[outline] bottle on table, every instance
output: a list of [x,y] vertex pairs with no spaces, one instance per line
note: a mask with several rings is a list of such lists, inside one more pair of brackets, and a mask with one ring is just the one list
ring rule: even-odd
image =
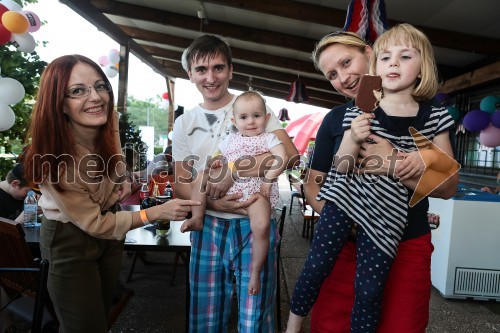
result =
[[37,215],[38,207],[37,200],[35,196],[35,192],[33,190],[29,190],[31,191],[28,191],[27,195],[24,201],[24,226],[27,228],[33,228],[36,226],[37,220]]
[[[162,195],[157,195],[156,198],[156,205],[160,205],[167,202],[172,199],[173,193],[171,186],[169,182],[167,182],[165,189]],[[156,223],[157,235],[161,237],[165,237],[167,235],[170,228],[170,221],[166,219],[160,219],[162,220],[157,220]]]
[[[156,205],[156,197],[158,193],[158,187],[156,183],[154,186],[153,192],[151,196],[149,194],[149,190],[146,183],[145,183],[141,189],[141,193],[145,198],[142,200],[141,205],[141,209],[146,209],[152,207]],[[142,193],[143,189],[148,189],[147,193]]]
[[147,182],[143,182],[141,186],[140,193],[140,197],[141,203],[147,198],[149,197],[149,188]]

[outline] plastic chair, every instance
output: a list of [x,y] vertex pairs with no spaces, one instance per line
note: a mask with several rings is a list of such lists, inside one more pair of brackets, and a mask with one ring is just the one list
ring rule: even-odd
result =
[[[21,224],[17,222],[4,218],[0,218],[0,284],[6,294],[10,299],[2,306],[2,310],[9,308],[18,315],[26,315],[25,311],[32,312],[31,323],[32,327],[30,331],[36,333],[44,331],[48,325],[53,325],[57,326],[57,320],[49,297],[46,289],[48,274],[48,261],[44,260],[34,259],[31,251],[25,239],[25,234]],[[28,307],[26,306],[32,306],[32,310]]]
[[281,247],[283,236],[284,223],[286,216],[287,207],[285,204],[281,209],[277,208],[277,210],[281,210],[280,217],[278,221],[278,230],[280,238],[277,247],[277,278],[276,301],[277,315],[277,319],[278,331],[281,330],[282,321],[281,314],[281,273]]
[[303,223],[302,238],[310,238],[311,242],[313,237],[314,231],[314,225],[317,221],[319,219],[319,215],[315,213],[314,209],[307,203],[307,201],[303,184],[300,185],[302,197],[302,208],[301,212],[303,216]]
[[295,181],[290,173],[287,176],[289,183],[291,193],[290,206],[289,214],[291,214],[292,213],[293,203],[294,198],[298,198],[300,201],[300,199],[302,196],[302,195],[293,185]]

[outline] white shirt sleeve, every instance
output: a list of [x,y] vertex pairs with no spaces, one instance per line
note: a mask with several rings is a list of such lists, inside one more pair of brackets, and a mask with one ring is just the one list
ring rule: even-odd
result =
[[281,124],[276,116],[272,110],[266,105],[266,109],[267,113],[271,115],[268,121],[266,128],[266,132],[270,132],[269,133],[273,132],[277,130],[283,129],[282,125]]
[[271,133],[268,133],[266,140],[267,145],[268,149],[270,149],[282,143],[275,134]]
[[185,161],[190,154],[190,150],[189,148],[187,135],[183,128],[183,119],[184,115],[180,115],[176,120],[173,127],[172,144],[172,155],[173,161]]

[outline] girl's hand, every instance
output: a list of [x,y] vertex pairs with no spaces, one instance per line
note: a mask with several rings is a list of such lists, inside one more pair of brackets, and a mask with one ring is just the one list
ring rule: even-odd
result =
[[404,157],[404,160],[397,166],[396,170],[396,176],[400,178],[400,180],[404,180],[415,177],[420,177],[425,169],[425,165],[418,151],[408,153],[400,152],[399,151],[398,156]]
[[352,120],[351,125],[351,138],[356,144],[360,144],[366,140],[370,136],[371,132],[371,120],[376,116],[371,113],[363,113]]

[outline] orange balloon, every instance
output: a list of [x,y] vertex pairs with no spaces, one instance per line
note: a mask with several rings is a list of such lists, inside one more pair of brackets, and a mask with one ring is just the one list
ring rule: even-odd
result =
[[6,29],[13,33],[20,34],[24,33],[27,31],[29,24],[27,20],[23,15],[18,12],[12,11],[7,11],[1,16],[2,23]]

